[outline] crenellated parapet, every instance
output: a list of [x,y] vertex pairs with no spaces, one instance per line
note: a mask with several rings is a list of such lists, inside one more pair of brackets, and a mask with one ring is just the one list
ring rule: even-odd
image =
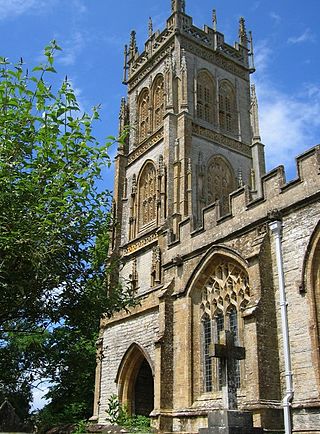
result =
[[[178,1],[178,3],[172,6],[172,15],[167,19],[166,28],[162,31],[154,31],[151,18],[149,19],[148,28],[148,38],[145,44],[143,52],[139,53],[136,43],[136,36],[135,31],[131,31],[131,36],[129,48],[125,47],[124,66],[124,83],[129,85],[129,90],[134,88],[137,83],[137,78],[141,79],[149,72],[152,65],[158,63],[160,58],[166,57],[172,49],[172,45],[176,37],[181,38],[181,43],[192,50],[192,42],[194,42],[199,50],[199,45],[211,53],[211,57],[214,56],[216,64],[226,65],[229,69],[238,70],[238,74],[244,77],[246,73],[254,71],[252,33],[247,34],[244,18],[240,18],[239,27],[239,39],[233,46],[226,43],[223,34],[217,31],[217,20],[215,10],[213,16],[212,27],[206,25],[201,29],[195,26],[191,17],[185,13],[185,4]],[[234,67],[228,66],[228,61],[235,65]]]
[[261,197],[253,199],[249,186],[243,186],[229,195],[230,207],[230,213],[221,216],[219,201],[213,203],[202,210],[202,225],[194,229],[192,219],[188,218],[179,223],[176,236],[173,240],[167,237],[168,245],[167,261],[173,260],[178,250],[181,256],[189,253],[191,245],[193,251],[207,244],[225,241],[230,234],[230,227],[232,227],[232,236],[245,232],[253,227],[267,222],[271,211],[277,210],[281,216],[291,212],[293,208],[303,207],[307,202],[311,204],[314,201],[319,200],[320,194],[320,147],[319,145],[296,157],[297,177],[287,183],[284,167],[280,166],[265,174],[261,179],[262,191]]

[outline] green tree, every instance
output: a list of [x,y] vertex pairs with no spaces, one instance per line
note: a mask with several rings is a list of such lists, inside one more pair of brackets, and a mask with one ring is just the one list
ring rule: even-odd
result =
[[[4,58],[0,58],[0,291],[0,357],[9,372],[0,371],[0,396],[8,390],[23,394],[23,385],[30,385],[42,378],[49,378],[53,383],[50,396],[57,401],[63,397],[65,405],[69,404],[75,408],[86,407],[81,414],[86,414],[92,396],[94,363],[94,346],[99,318],[104,313],[108,316],[132,302],[130,290],[125,288],[108,289],[108,274],[116,264],[106,260],[111,222],[109,212],[110,194],[106,191],[99,191],[97,184],[103,169],[111,163],[108,150],[114,140],[110,137],[107,143],[100,145],[93,135],[93,123],[100,117],[96,106],[90,115],[81,111],[71,84],[66,78],[56,91],[46,82],[48,74],[54,73],[54,54],[59,47],[54,40],[45,49],[46,62],[29,73],[22,61],[14,65]],[[14,364],[6,364],[8,354],[14,355]],[[80,402],[76,400],[81,394],[86,397]]]

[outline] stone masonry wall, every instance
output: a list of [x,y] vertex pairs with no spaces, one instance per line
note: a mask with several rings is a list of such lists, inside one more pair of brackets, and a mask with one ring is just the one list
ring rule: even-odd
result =
[[101,381],[101,389],[99,413],[99,423],[106,423],[106,411],[108,399],[111,395],[117,393],[117,385],[115,381],[119,367],[123,357],[130,346],[135,343],[144,349],[145,353],[148,354],[153,364],[155,363],[155,341],[158,335],[159,327],[158,311],[152,310],[133,317],[127,317],[125,321],[112,324],[104,331],[103,340],[103,355]]
[[[311,288],[306,287],[300,292],[303,283],[302,280],[303,264],[308,245],[313,232],[319,221],[320,215],[320,204],[317,203],[290,214],[283,219],[283,255],[285,282],[288,307],[288,314],[293,381],[294,392],[293,407],[293,422],[295,430],[306,431],[318,425],[320,433],[320,412],[305,411],[305,407],[314,404],[320,405],[318,385],[318,373],[312,357],[313,348],[310,335],[312,316]],[[276,295],[280,360],[280,366],[283,383],[284,381],[283,350],[282,346],[279,295],[277,290]],[[279,285],[275,277],[276,287]]]

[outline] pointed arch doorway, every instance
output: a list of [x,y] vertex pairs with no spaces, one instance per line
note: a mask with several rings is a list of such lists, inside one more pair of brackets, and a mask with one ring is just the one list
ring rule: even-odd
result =
[[122,405],[126,406],[129,415],[138,415],[149,416],[154,407],[154,380],[152,367],[148,356],[138,344],[135,343],[130,346],[122,360],[118,372],[116,382],[118,383],[119,399]]

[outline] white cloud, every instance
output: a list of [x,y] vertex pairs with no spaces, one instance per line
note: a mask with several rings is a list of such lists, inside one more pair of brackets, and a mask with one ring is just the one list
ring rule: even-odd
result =
[[319,82],[302,84],[294,93],[289,93],[282,89],[280,90],[278,85],[271,80],[269,72],[274,60],[274,56],[270,45],[266,39],[258,42],[256,48],[257,55],[255,60],[257,71],[255,76],[255,80],[259,105],[260,125],[262,140],[265,145],[267,165],[269,170],[280,164],[284,164],[287,169],[288,178],[295,176],[295,157],[306,149],[315,145],[319,142],[320,132],[320,86]]
[[279,24],[281,22],[281,18],[280,15],[279,15],[273,11],[272,10],[269,14],[269,15],[275,23],[275,24]]
[[57,59],[58,62],[64,65],[73,65],[76,61],[77,57],[84,48],[86,44],[86,42],[83,35],[80,31],[76,31],[72,36],[70,40],[64,42],[63,51],[58,54]]
[[0,0],[0,20],[20,15],[30,11],[39,13],[38,12],[43,9],[46,8],[56,1],[54,0]]
[[[38,14],[44,11],[47,11],[51,6],[60,2],[60,0],[0,0],[0,20],[11,18],[28,13],[33,13]],[[84,13],[87,11],[87,7],[85,5],[82,0],[73,0],[72,5],[77,13]]]
[[256,70],[258,71],[259,75],[263,74],[266,70],[268,68],[271,57],[272,51],[270,47],[270,43],[266,40],[260,40],[255,46],[255,60],[254,58]]
[[259,0],[257,1],[255,1],[250,8],[251,11],[255,11],[256,10],[260,7],[261,3],[261,1]]
[[320,100],[320,85],[312,83],[309,83],[305,85],[305,87],[309,97],[312,98],[314,98]]
[[297,36],[293,36],[289,38],[288,38],[287,42],[290,44],[298,44],[310,41],[310,42],[314,42],[315,40],[315,36],[308,27],[301,35]]
[[266,80],[256,82],[259,101],[260,115],[260,123],[262,139],[266,146],[266,150],[268,169],[283,163],[287,168],[289,172],[289,177],[294,176],[295,165],[294,158],[306,149],[316,144],[319,139],[320,129],[320,91],[319,87],[312,85],[308,86],[298,94],[294,95],[290,95],[282,91],[277,90],[274,85]]
[[87,7],[85,5],[82,1],[83,0],[73,0],[73,5],[77,10],[77,12],[81,13],[85,13],[87,11]]

